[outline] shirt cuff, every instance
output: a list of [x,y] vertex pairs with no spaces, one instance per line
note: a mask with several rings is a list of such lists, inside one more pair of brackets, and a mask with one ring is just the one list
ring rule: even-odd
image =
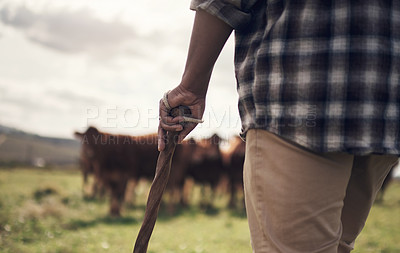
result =
[[241,29],[249,23],[251,19],[251,14],[248,12],[246,12],[233,3],[235,1],[219,0],[192,0],[190,6],[190,10],[203,10],[212,15],[217,17],[226,23],[234,29],[237,30]]

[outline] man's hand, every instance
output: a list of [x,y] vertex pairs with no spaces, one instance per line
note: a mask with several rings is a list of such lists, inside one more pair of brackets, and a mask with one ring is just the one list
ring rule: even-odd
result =
[[[165,146],[166,135],[167,131],[180,131],[178,138],[178,143],[181,143],[184,138],[198,125],[198,124],[189,122],[184,123],[184,120],[182,116],[179,116],[174,118],[169,115],[169,111],[166,107],[162,99],[161,98],[159,106],[159,115],[160,117],[158,131],[158,150],[160,151],[164,150]],[[182,105],[188,107],[191,111],[191,117],[197,119],[201,119],[204,113],[205,107],[205,97],[201,95],[197,95],[181,86],[177,87],[168,93],[168,102],[171,108],[177,107]]]

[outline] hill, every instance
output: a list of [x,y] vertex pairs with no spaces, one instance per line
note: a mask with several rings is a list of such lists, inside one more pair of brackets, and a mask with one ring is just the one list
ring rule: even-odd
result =
[[13,128],[0,125],[0,165],[32,165],[42,167],[46,165],[63,165],[78,164],[79,150],[80,145],[79,141],[71,139],[57,138],[40,136],[35,134],[29,133]]

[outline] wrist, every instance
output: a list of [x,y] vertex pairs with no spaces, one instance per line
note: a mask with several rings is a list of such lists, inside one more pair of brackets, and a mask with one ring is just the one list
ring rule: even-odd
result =
[[185,72],[179,85],[182,89],[194,94],[198,97],[205,97],[207,92],[210,79],[211,75],[211,70],[209,73],[197,74],[189,74]]

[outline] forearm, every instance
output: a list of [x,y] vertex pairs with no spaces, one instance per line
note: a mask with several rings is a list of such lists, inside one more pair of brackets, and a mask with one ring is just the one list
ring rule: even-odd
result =
[[200,96],[205,96],[207,91],[208,85],[214,65],[226,41],[230,35],[233,29],[226,23],[202,10],[198,10],[196,13],[189,49],[187,60],[181,84],[184,88]]
[[[213,67],[225,43],[233,29],[221,20],[201,10],[197,10],[193,27],[187,60],[181,83],[169,93],[167,98],[169,106],[173,108],[181,105],[186,106],[190,109],[192,118],[201,119],[205,108],[205,97],[207,90]],[[166,131],[180,131],[178,138],[179,143],[194,129],[197,124],[193,123],[179,124],[183,117],[177,117],[173,118],[169,115],[169,111],[166,106],[164,101],[160,99],[160,119],[158,133],[158,148],[161,152],[165,147],[165,143]]]

